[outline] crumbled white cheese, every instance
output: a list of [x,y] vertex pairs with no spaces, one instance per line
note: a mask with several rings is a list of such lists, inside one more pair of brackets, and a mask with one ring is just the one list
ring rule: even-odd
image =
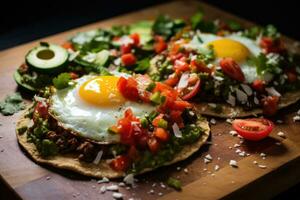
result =
[[243,151],[238,154],[238,155],[242,157],[245,157],[246,153]]
[[205,157],[206,159],[211,160],[213,159],[211,155],[209,154],[208,153]]
[[182,171],[184,171],[184,173],[188,173],[188,169],[186,168]]
[[98,165],[101,160],[103,153],[103,152],[101,149],[97,154],[93,162],[95,165]]
[[211,124],[215,125],[216,123],[216,121],[213,117],[210,121]]
[[230,93],[229,92],[228,99],[225,101],[232,106],[235,106],[236,102],[236,98]]
[[204,158],[204,163],[207,164],[211,162],[211,160]]
[[237,98],[239,102],[243,102],[241,103],[247,102],[248,98],[247,94],[241,90],[237,88],[235,89]]
[[279,136],[283,138],[285,138],[286,137],[284,132],[280,131],[276,134]]
[[119,189],[120,188],[116,185],[109,185],[111,186],[107,186],[106,189],[106,190],[111,191],[118,191]]
[[107,177],[103,177],[102,179],[97,181],[97,183],[100,183],[98,184],[102,183],[106,183],[110,181]]
[[182,133],[179,128],[177,124],[178,123],[174,123],[172,126],[172,127],[175,137],[180,138],[182,137]]
[[266,154],[264,153],[260,153],[261,158],[262,157],[266,157]]
[[281,120],[276,120],[276,123],[281,124],[284,122]]
[[238,167],[237,163],[238,162],[234,160],[230,160],[229,165],[233,167]]
[[221,168],[220,167],[219,165],[215,165],[214,170],[217,171]]
[[152,189],[147,193],[152,194],[154,194],[154,190]]
[[242,89],[243,89],[248,96],[250,96],[254,93],[253,92],[250,86],[249,86],[245,84],[241,84]]
[[106,191],[106,186],[102,186],[100,189],[100,191],[101,193],[105,193]]
[[112,194],[113,198],[118,199],[122,199],[123,198],[123,194],[118,192],[115,192]]
[[177,84],[178,89],[186,88],[188,85],[189,76],[190,76],[189,72],[184,72],[181,76],[179,81],[178,86]]
[[126,184],[130,185],[134,185],[134,175],[132,174],[127,174],[129,175],[125,176],[123,180]]
[[265,88],[265,89],[268,93],[268,94],[272,96],[276,96],[280,97],[282,95],[273,87],[268,87],[270,88]]
[[258,167],[263,169],[268,168],[266,167],[268,166],[264,165],[259,164]]
[[232,130],[228,133],[233,136],[237,136],[238,135],[237,131],[233,130]]
[[232,124],[232,121],[234,120],[230,119],[226,119],[226,122],[230,124]]
[[296,121],[300,121],[300,116],[298,115],[297,115],[293,117],[293,121],[296,122]]
[[236,148],[242,146],[239,144],[234,144],[234,146],[232,147]]
[[257,161],[253,161],[253,164],[257,165],[259,163]]

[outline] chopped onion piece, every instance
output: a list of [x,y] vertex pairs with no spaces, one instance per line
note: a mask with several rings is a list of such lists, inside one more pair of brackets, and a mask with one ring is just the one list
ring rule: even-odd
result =
[[132,174],[127,174],[129,175],[125,176],[123,180],[126,184],[130,185],[134,185],[134,175]]
[[103,152],[101,149],[97,154],[97,155],[94,160],[93,163],[96,165],[98,165],[100,161],[103,154]]
[[181,76],[181,77],[178,84],[178,89],[186,88],[188,86],[189,72],[184,72]]
[[281,95],[274,87],[270,87],[265,89],[268,93],[269,95],[276,96],[280,97]]
[[175,137],[180,138],[182,138],[182,133],[179,128],[177,124],[178,123],[174,123],[172,126],[172,127]]

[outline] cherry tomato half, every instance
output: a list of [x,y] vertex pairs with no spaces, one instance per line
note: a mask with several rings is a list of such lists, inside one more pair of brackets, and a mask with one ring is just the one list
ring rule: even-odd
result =
[[248,140],[257,141],[262,139],[266,137],[270,134],[273,129],[274,125],[271,121],[263,118],[252,118],[250,119],[237,119],[233,121],[232,125],[233,127],[238,133],[240,135],[246,139]]

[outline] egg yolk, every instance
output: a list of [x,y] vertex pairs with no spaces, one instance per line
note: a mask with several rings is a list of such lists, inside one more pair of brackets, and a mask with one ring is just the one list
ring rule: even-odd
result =
[[114,76],[99,76],[87,81],[80,86],[79,91],[79,96],[85,101],[91,104],[98,106],[105,107],[116,106],[121,104],[125,102],[125,99],[119,91],[117,87],[117,85],[119,78]]
[[213,46],[214,52],[217,58],[222,58],[229,57],[233,59],[237,62],[240,62],[246,60],[250,53],[248,48],[246,46],[239,42],[231,39],[219,39],[214,41],[213,41],[208,44]]

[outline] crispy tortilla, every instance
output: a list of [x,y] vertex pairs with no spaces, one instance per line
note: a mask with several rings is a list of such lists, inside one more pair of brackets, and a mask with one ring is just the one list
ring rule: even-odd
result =
[[[226,103],[219,104],[215,104],[222,107],[222,112],[220,113],[215,112],[212,108],[208,103],[201,102],[199,103],[195,103],[195,106],[199,113],[203,115],[214,116],[212,117],[229,118],[242,117],[255,116],[263,113],[263,110],[259,108],[247,111],[242,108],[241,106],[237,106],[233,107]],[[293,104],[300,100],[300,89],[299,91],[289,92],[286,93],[281,96],[278,108],[281,109]]]
[[[99,178],[107,177],[108,178],[115,178],[122,177],[126,175],[124,172],[119,172],[112,170],[109,166],[109,162],[112,160],[101,160],[98,165],[91,163],[80,162],[75,154],[60,154],[56,156],[48,157],[47,158],[41,157],[34,144],[27,142],[27,132],[19,133],[16,131],[18,141],[25,151],[30,155],[32,159],[38,163],[50,165],[54,167],[74,171],[81,174],[88,176]],[[206,119],[202,119],[197,122],[197,125],[203,127],[204,132],[197,142],[190,145],[185,146],[172,161],[170,161],[164,164],[166,166],[184,160],[200,149],[201,146],[205,143],[209,136],[210,130],[209,125]],[[23,127],[29,127],[30,119],[25,117],[26,110],[18,121],[16,126],[16,130]],[[155,170],[152,168],[147,168],[140,172],[140,174],[145,172]]]

